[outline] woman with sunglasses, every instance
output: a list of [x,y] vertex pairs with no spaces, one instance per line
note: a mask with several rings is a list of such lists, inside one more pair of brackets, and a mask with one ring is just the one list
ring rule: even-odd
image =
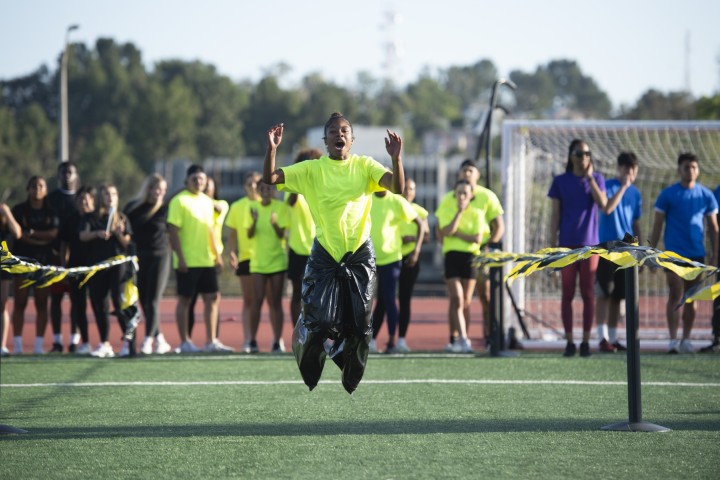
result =
[[[550,245],[556,247],[564,247],[572,249],[598,244],[598,207],[603,208],[607,202],[604,176],[594,171],[590,148],[585,141],[576,138],[570,143],[565,173],[554,177],[548,196],[552,201],[552,212],[550,230]],[[588,259],[571,264],[561,270],[562,286],[561,314],[567,343],[563,355],[567,357],[575,356],[576,349],[573,339],[573,314],[572,303],[575,293],[577,279],[579,275],[580,291],[583,302],[583,331],[580,355],[586,357],[590,356],[589,339],[595,313],[594,284],[599,257],[594,256]]]

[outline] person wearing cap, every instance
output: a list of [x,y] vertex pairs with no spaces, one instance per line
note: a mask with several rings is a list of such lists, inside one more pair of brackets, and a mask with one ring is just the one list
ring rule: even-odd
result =
[[217,268],[222,267],[222,259],[214,240],[214,229],[215,223],[213,199],[203,193],[207,182],[207,176],[200,165],[191,165],[186,172],[186,189],[177,194],[169,203],[168,212],[168,232],[170,244],[173,254],[173,268],[175,268],[178,299],[176,310],[176,317],[181,343],[179,353],[193,353],[201,351],[189,338],[188,329],[188,318],[190,301],[196,292],[203,297],[206,329],[205,352],[230,352],[234,350],[222,344],[217,338],[218,307],[220,302]]

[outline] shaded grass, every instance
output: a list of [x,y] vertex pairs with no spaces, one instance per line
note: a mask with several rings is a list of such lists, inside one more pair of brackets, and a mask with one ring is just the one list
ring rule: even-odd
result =
[[[353,396],[346,395],[339,383],[339,371],[328,363],[324,381],[313,393],[300,384],[248,385],[0,388],[0,422],[29,430],[28,435],[0,436],[0,477],[5,478],[77,478],[81,476],[124,478],[476,478],[585,478],[606,476],[643,478],[670,477],[716,478],[720,459],[720,387],[643,386],[644,419],[673,429],[663,434],[604,432],[599,427],[627,419],[627,391],[625,385],[582,385],[374,384],[369,381],[401,379],[625,381],[626,366],[622,356],[594,356],[589,359],[566,359],[547,354],[525,354],[513,359],[481,358],[371,357],[365,381]],[[178,357],[104,361],[69,358],[11,358],[0,366],[2,384],[143,381],[173,381],[300,380],[291,357],[230,357]],[[715,357],[647,355],[642,357],[642,381],[720,383],[720,364]]]

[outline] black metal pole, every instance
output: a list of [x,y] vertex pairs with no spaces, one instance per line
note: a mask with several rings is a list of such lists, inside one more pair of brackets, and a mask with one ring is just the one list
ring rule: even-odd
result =
[[642,421],[641,383],[640,378],[640,343],[638,334],[639,326],[639,294],[638,267],[634,266],[625,270],[626,293],[627,376],[628,390],[628,422],[622,422],[602,427],[603,430],[653,432],[665,432],[671,429],[654,424]]

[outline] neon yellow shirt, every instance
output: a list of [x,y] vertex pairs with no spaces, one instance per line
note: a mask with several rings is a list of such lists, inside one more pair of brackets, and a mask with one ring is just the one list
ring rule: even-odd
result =
[[[457,231],[464,234],[474,235],[481,233],[483,238],[487,235],[489,238],[489,228],[483,216],[482,211],[476,208],[468,207],[461,215]],[[445,254],[450,251],[471,253],[476,254],[480,252],[480,243],[468,242],[454,236],[447,236],[443,238],[442,252]],[[435,213],[440,228],[443,228],[451,223],[458,210],[456,203],[451,204],[441,205]]]
[[405,198],[397,194],[389,193],[382,197],[373,195],[371,213],[371,234],[376,254],[376,266],[386,265],[402,260],[402,242],[400,234],[400,225],[414,220],[417,216],[417,212]]
[[222,228],[229,209],[228,201],[222,200],[214,200],[214,219],[213,232],[218,255],[222,254],[224,250],[224,246],[222,238]]
[[332,160],[327,155],[312,161],[301,162],[282,168],[286,183],[278,185],[279,190],[303,194],[308,204],[312,217],[315,222],[318,241],[338,263],[347,252],[354,252],[370,237],[370,213],[372,192],[384,190],[378,183],[388,169],[370,157],[353,155],[346,160]]
[[289,217],[288,238],[288,245],[296,254],[300,255],[309,256],[314,239],[316,235],[316,228],[307,202],[302,195],[298,195],[294,205],[290,206],[288,202],[290,194],[286,193],[285,200],[288,210]]
[[[288,224],[287,206],[281,201],[272,199],[269,205],[264,205],[259,201],[252,206],[258,213],[258,217],[254,235],[250,240],[252,244],[252,255],[250,261],[250,273],[271,274],[286,271],[288,266],[288,261],[285,238],[279,238],[271,222],[271,215],[275,212],[277,225],[282,228],[287,228]],[[253,220],[249,213],[245,220],[244,227],[246,231],[252,226]]]
[[246,218],[250,216],[250,208],[255,206],[259,201],[249,199],[247,196],[232,202],[225,224],[236,231],[238,253],[238,262],[249,261],[252,255],[252,243],[247,236],[247,228],[244,226]]
[[[167,222],[177,227],[182,251],[187,266],[191,268],[210,267],[215,266],[215,258],[212,252],[211,242],[213,241],[214,217],[214,207],[213,200],[203,193],[197,194],[184,190],[171,199],[169,204]],[[173,251],[173,265],[176,269],[178,265],[177,256]]]
[[[473,195],[474,197],[471,201],[470,205],[482,212],[482,220],[486,223],[481,244],[487,243],[490,237],[490,222],[504,213],[501,203],[495,193],[485,187],[477,185],[474,189]],[[438,207],[439,210],[450,205],[456,207],[456,200],[453,191],[449,191],[442,199]]]
[[[415,221],[411,221],[402,224],[399,226],[401,239],[405,236],[417,237],[419,226]],[[413,202],[411,205],[417,213],[417,217],[424,221],[429,216],[429,212],[421,206]],[[403,257],[413,252],[416,246],[416,242],[402,243],[401,253]]]

